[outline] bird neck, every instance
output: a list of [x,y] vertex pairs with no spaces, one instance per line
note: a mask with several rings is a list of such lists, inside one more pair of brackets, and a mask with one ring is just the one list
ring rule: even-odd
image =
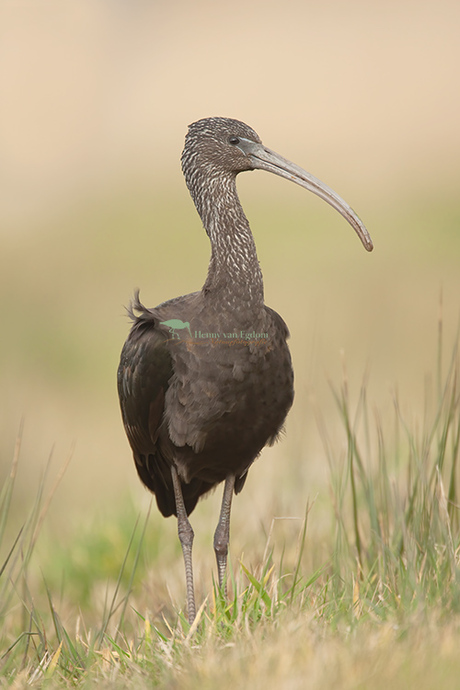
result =
[[256,313],[262,309],[264,301],[263,279],[257,255],[254,239],[247,219],[238,198],[235,176],[221,177],[207,178],[198,196],[194,201],[211,242],[211,255],[207,278],[203,288],[204,294],[215,297],[225,310],[236,312],[249,311]]

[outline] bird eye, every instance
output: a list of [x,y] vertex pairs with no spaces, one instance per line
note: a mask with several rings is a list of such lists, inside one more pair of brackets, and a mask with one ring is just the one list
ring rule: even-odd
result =
[[238,145],[240,142],[239,138],[236,136],[230,136],[229,139],[229,143],[233,145]]

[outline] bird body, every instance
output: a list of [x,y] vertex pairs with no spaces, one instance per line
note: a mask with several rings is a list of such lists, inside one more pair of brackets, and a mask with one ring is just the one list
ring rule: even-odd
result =
[[191,556],[193,532],[188,519],[199,498],[221,482],[226,481],[221,512],[214,539],[220,586],[224,585],[232,494],[242,490],[249,468],[264,446],[276,441],[293,401],[293,373],[287,341],[289,333],[283,318],[264,304],[263,280],[253,237],[236,191],[236,175],[246,170],[263,169],[293,181],[323,198],[349,220],[368,251],[372,249],[372,243],[365,227],[349,206],[332,190],[302,169],[264,147],[256,132],[242,122],[225,118],[206,118],[190,125],[182,156],[182,167],[186,182],[211,243],[211,255],[207,277],[202,290],[166,302],[153,309],[144,308],[137,293],[129,311],[134,324],[122,351],[118,375],[118,388],[124,425],[141,480],[155,495],[159,509],[164,516],[176,514],[186,569],[188,615],[190,622],[196,617]]
[[[215,310],[202,293],[193,293],[160,305],[155,309],[146,309],[137,299],[133,307],[137,314],[131,333],[123,349],[119,372],[119,386],[125,426],[133,450],[137,469],[141,479],[155,494],[160,511],[166,516],[177,513],[169,467],[174,462],[183,485],[183,493],[187,514],[191,513],[199,497],[224,480],[229,473],[236,475],[235,493],[243,487],[247,470],[265,445],[276,440],[293,400],[293,374],[287,342],[288,330],[280,316],[266,306],[251,322],[247,318],[237,319]],[[182,332],[179,340],[169,338],[169,329],[161,325],[166,315],[173,314],[184,318],[192,313],[194,331],[218,338],[196,338]],[[260,338],[242,339],[241,333],[267,336]]]

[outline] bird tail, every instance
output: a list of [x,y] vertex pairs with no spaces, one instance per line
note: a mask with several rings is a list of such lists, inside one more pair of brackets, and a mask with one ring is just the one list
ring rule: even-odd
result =
[[145,313],[149,311],[143,304],[140,300],[140,292],[139,288],[136,288],[134,295],[128,306],[126,308],[127,313],[129,317],[132,321],[137,321],[138,315],[145,315]]

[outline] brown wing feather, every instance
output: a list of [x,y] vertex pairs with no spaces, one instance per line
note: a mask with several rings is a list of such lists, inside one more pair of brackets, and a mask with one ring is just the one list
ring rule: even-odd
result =
[[[118,391],[124,427],[132,450],[136,466],[140,479],[155,495],[159,509],[165,517],[176,513],[175,500],[170,468],[173,461],[175,448],[170,438],[165,419],[165,398],[173,373],[172,359],[167,345],[168,336],[159,326],[159,318],[154,310],[148,310],[140,303],[137,295],[129,312],[134,322],[130,333],[122,351],[118,373]],[[183,497],[187,512],[191,513],[201,495],[210,489],[213,485],[194,478],[189,484],[182,484]]]

